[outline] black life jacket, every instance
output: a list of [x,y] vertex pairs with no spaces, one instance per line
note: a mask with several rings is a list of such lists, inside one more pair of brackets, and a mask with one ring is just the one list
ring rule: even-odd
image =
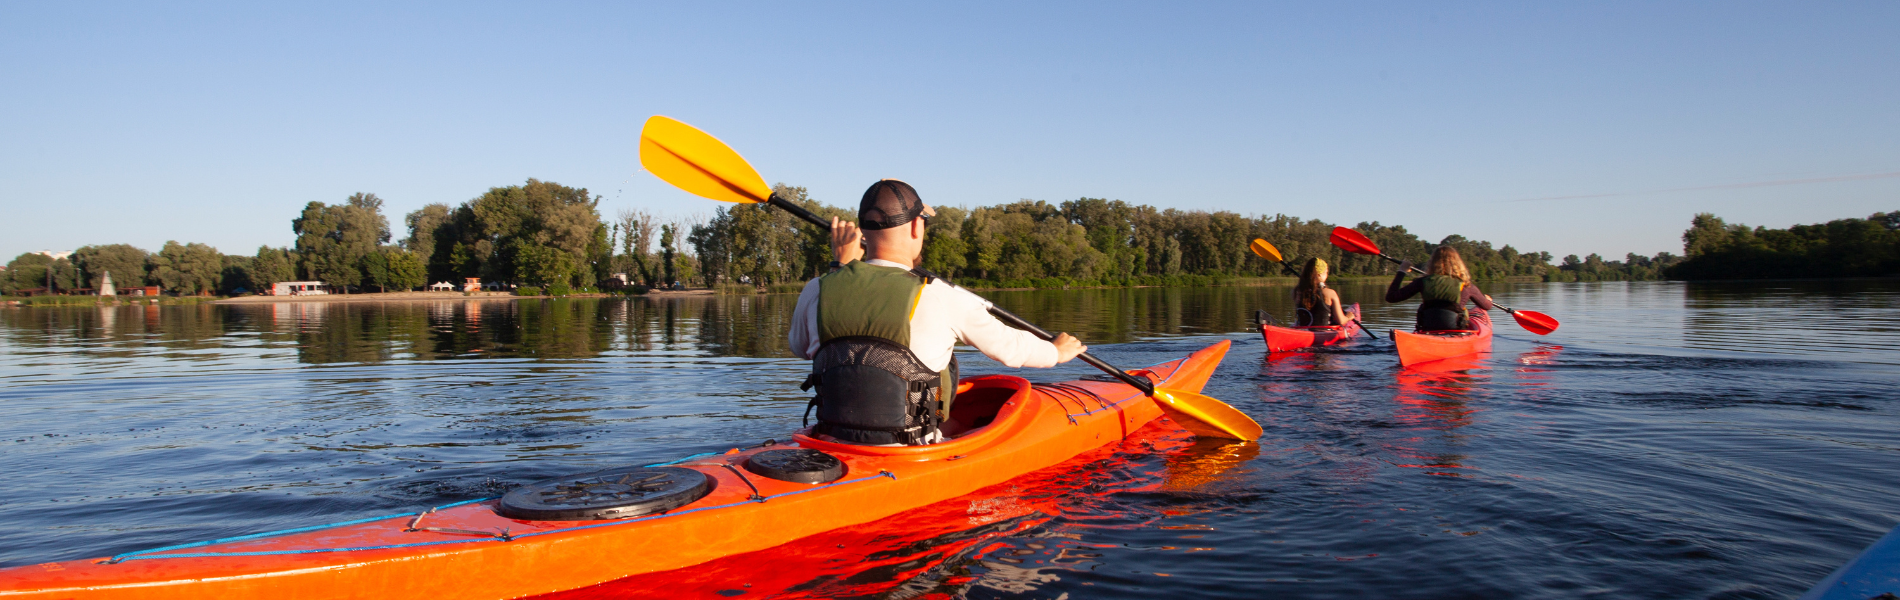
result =
[[856,261],[820,278],[818,309],[820,347],[813,357],[812,373],[801,388],[817,390],[807,409],[808,415],[815,407],[819,423],[812,430],[849,443],[919,445],[935,432],[947,416],[957,380],[958,366],[954,358],[944,371],[929,370],[909,348],[909,322],[929,278],[901,269]]

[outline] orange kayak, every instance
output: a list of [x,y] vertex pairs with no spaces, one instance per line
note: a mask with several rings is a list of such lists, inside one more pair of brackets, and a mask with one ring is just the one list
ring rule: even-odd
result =
[[1463,331],[1420,333],[1393,330],[1392,334],[1402,366],[1407,366],[1490,351],[1491,346],[1492,326],[1484,310],[1472,309],[1470,313],[1472,322],[1477,329]]
[[[873,521],[976,491],[1058,463],[1122,438],[1163,416],[1156,403],[1120,382],[1085,380],[1043,385],[1012,376],[993,375],[962,380],[945,432],[951,439],[934,445],[885,447],[843,444],[794,433],[790,440],[657,465],[596,472],[596,488],[634,489],[658,477],[692,499],[646,514],[611,520],[534,520],[504,516],[547,506],[505,502],[549,482],[527,486],[504,497],[464,502],[425,511],[132,552],[110,557],[0,569],[0,598],[255,599],[352,598],[501,599],[571,590],[641,574],[671,570],[776,546],[832,530]],[[1200,391],[1230,346],[1224,341],[1177,360],[1129,372],[1171,389]],[[796,465],[757,459],[784,452],[829,455],[822,483],[800,482]]]
[[[1283,352],[1315,346],[1325,346],[1345,342],[1352,338],[1357,325],[1351,323],[1341,326],[1324,326],[1314,327],[1304,326],[1284,327],[1263,323],[1259,326],[1270,352]],[[1360,318],[1359,305],[1355,303],[1344,311],[1349,320],[1355,321]]]

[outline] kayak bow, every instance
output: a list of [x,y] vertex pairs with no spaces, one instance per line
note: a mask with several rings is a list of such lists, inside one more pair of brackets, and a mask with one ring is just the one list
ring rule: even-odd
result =
[[[463,502],[425,511],[154,549],[94,559],[39,564],[0,570],[0,598],[250,598],[274,600],[363,597],[445,600],[514,598],[574,589],[641,574],[677,569],[732,555],[769,548],[842,527],[879,520],[913,508],[953,498],[1050,466],[1124,437],[1164,415],[1156,402],[1126,383],[1089,379],[1040,386],[1015,376],[993,375],[964,379],[944,430],[950,440],[926,446],[859,446],[818,439],[801,429],[787,442],[676,461],[670,466],[702,474],[711,484],[702,497],[664,512],[616,520],[540,521],[503,517],[496,499]],[[793,448],[822,451],[842,463],[844,472],[825,483],[802,483],[766,477],[746,462],[754,455]],[[1130,372],[1171,389],[1197,391],[1203,388],[1230,345],[1226,340],[1177,360]]]

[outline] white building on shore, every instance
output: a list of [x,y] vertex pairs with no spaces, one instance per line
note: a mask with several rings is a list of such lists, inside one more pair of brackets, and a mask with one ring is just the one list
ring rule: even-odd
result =
[[295,281],[291,282],[277,282],[272,285],[271,295],[280,296],[329,295],[327,287],[322,281]]

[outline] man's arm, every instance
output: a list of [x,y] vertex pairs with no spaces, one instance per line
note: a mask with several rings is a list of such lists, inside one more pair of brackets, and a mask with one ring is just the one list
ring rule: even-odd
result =
[[950,297],[952,327],[960,341],[974,347],[996,361],[1013,368],[1028,367],[1047,368],[1071,360],[1088,349],[1075,338],[1065,333],[1058,333],[1055,342],[1045,341],[1031,333],[1010,327],[989,314],[986,307],[976,295],[935,282],[931,287],[943,286],[940,292]]
[[788,343],[790,351],[796,356],[803,359],[810,359],[818,343],[818,335],[816,330],[819,281],[813,278],[804,288],[797,301],[788,333]]

